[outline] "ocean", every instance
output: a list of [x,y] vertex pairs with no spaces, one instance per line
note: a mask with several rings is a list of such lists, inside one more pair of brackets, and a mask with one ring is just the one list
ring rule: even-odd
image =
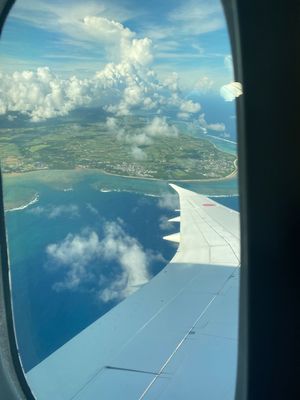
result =
[[[168,223],[168,219],[179,214],[175,211],[179,206],[177,196],[166,182],[124,178],[105,175],[95,171],[75,172],[66,176],[57,171],[54,180],[52,171],[29,174],[23,182],[31,195],[27,204],[19,205],[6,213],[13,295],[13,304],[18,344],[24,369],[28,371],[86,327],[104,314],[130,293],[131,289],[124,285],[124,271],[129,272],[129,280],[138,287],[161,270],[175,254],[177,246],[161,238],[178,230],[178,224]],[[212,196],[216,200],[231,208],[238,210],[237,184],[235,179],[216,182],[185,182],[181,186]],[[141,275],[132,270],[128,270],[130,263],[145,265]],[[23,177],[15,177],[15,183],[5,182],[10,191],[13,185],[17,185]],[[111,257],[113,251],[119,256]],[[125,259],[130,253],[130,260]],[[118,290],[123,294],[118,297]]]

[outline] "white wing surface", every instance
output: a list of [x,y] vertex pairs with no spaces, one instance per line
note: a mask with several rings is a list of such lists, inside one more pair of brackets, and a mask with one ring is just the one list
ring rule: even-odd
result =
[[170,235],[164,238],[170,240],[175,237],[180,243],[179,248],[175,256],[171,262],[209,264],[238,266],[240,263],[240,243],[239,220],[239,213],[224,206],[206,197],[175,185],[171,184],[172,188],[177,191],[180,201],[180,209],[181,213],[180,220],[180,235]]
[[103,316],[27,373],[27,379],[38,400],[106,400],[203,399],[230,400],[234,399],[237,350],[237,332],[239,269],[239,223],[238,214],[194,192],[172,185],[180,196],[180,234],[174,236],[180,243],[177,253],[170,263],[146,285]]

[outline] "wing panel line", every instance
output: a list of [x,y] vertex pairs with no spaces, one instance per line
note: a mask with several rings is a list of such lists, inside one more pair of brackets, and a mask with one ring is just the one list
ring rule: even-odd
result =
[[184,343],[191,332],[195,327],[200,320],[207,311],[211,305],[216,299],[229,280],[234,276],[235,272],[235,270],[226,280],[218,292],[213,297],[201,313],[197,318],[191,327],[180,341],[171,354],[162,366],[158,373],[152,380],[141,395],[138,400],[142,400],[149,391],[158,378],[160,377],[163,372],[163,371],[170,362],[180,348]]
[[[211,225],[211,223],[204,219],[197,210],[193,203],[189,201],[194,208],[200,219],[204,221],[211,229],[227,243],[235,255],[237,259],[237,260],[240,264],[240,259],[236,252],[229,241],[227,240],[225,236],[223,236],[221,232],[217,232],[215,228]],[[225,231],[225,228],[219,222],[213,221],[217,224],[221,226]],[[212,246],[207,242],[209,247],[214,247],[216,246]],[[209,218],[213,220],[213,219],[214,218],[209,216]],[[230,234],[233,236],[235,236],[236,235]],[[235,237],[235,239],[239,239],[236,237]]]

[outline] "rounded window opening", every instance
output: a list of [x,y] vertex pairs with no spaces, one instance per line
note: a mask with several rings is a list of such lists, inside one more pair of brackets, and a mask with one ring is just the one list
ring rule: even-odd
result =
[[[9,247],[13,305],[17,338],[22,364],[29,381],[38,394],[49,389],[38,386],[50,360],[61,359],[61,350],[80,339],[92,324],[111,324],[114,318],[124,338],[114,341],[112,333],[109,351],[115,356],[114,349],[121,348],[158,315],[163,314],[176,297],[179,323],[184,314],[179,294],[191,279],[202,282],[194,265],[220,267],[224,277],[239,264],[238,212],[238,202],[235,98],[241,94],[241,86],[234,80],[230,45],[223,11],[219,1],[127,2],[33,1],[18,0],[13,8],[3,31],[0,49],[1,68],[0,133],[1,167],[4,180],[4,197]],[[188,315],[184,331],[173,326],[177,343],[188,334],[197,334],[197,312]],[[65,399],[77,392],[76,372],[65,395]],[[181,278],[173,276],[179,265],[190,266]],[[137,370],[142,369],[126,361],[119,369]],[[165,325],[173,324],[171,309],[165,317]],[[155,366],[162,366],[172,348]],[[52,399],[60,385],[55,383]],[[225,236],[219,227],[228,228]],[[196,229],[207,223],[203,232]],[[228,222],[233,214],[234,223]]]

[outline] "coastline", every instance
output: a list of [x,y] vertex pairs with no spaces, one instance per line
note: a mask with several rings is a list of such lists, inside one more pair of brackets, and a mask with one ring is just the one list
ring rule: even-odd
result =
[[224,177],[220,178],[216,178],[200,179],[195,179],[177,180],[171,180],[169,181],[180,182],[199,182],[203,183],[210,182],[214,182],[225,181],[236,177],[238,173],[238,169],[237,165],[238,159],[236,158],[233,163],[235,168],[230,174]]
[[74,172],[78,171],[83,172],[98,172],[101,174],[105,175],[118,177],[132,179],[145,180],[165,182],[197,182],[201,183],[210,182],[216,182],[231,179],[236,176],[238,171],[237,164],[238,159],[236,158],[233,163],[235,168],[229,175],[222,177],[218,178],[196,179],[166,179],[146,177],[142,177],[126,175],[111,173],[100,169],[80,168],[77,167],[73,169],[59,170],[50,169],[46,170],[36,170],[24,172],[3,173],[3,176],[8,177],[18,177],[25,176],[29,174],[43,172],[43,173],[48,172]]
[[[166,180],[154,178],[128,176],[103,172],[99,169],[90,169],[84,168],[68,170],[42,170],[15,173],[5,173],[3,176],[10,193],[15,193],[12,198],[11,194],[5,201],[5,212],[20,211],[29,207],[38,201],[40,191],[39,184],[45,185],[49,185],[56,190],[63,191],[70,191],[74,190],[74,184],[87,181],[91,183],[96,182],[92,186],[97,190],[102,192],[127,191],[134,191],[141,192],[147,195],[156,197],[160,195],[161,191],[165,190],[169,183],[173,182],[179,184],[183,184],[192,185],[192,190],[197,190],[199,184],[203,193],[207,193],[207,196],[213,195],[224,195],[228,196],[228,189],[231,195],[235,194],[236,190],[232,190],[231,185],[235,186],[236,178],[238,171],[238,160],[234,159],[234,170],[227,176],[220,178],[203,179],[171,180]],[[225,185],[223,189],[219,190],[217,185]],[[14,192],[20,184],[21,191]],[[210,190],[210,184],[214,189]]]
[[39,200],[39,195],[37,192],[32,200],[31,200],[27,203],[18,207],[11,208],[4,211],[7,212],[20,211],[25,209],[32,205],[33,204],[37,203]]
[[224,138],[219,137],[212,135],[210,135],[206,134],[207,137],[221,141],[235,145],[237,145],[237,142],[235,142],[231,140]]

